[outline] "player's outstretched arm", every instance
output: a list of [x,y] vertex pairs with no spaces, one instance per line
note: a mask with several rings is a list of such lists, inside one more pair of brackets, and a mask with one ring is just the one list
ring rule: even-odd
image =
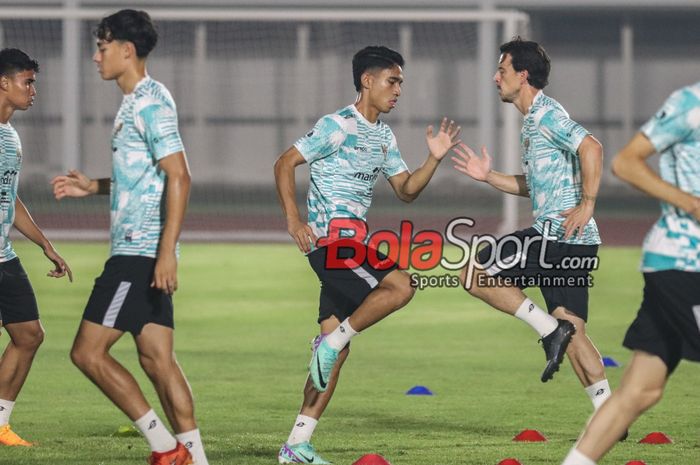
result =
[[485,147],[480,148],[483,155],[479,156],[467,145],[461,142],[451,150],[458,156],[450,157],[455,164],[454,169],[480,182],[485,182],[499,190],[511,194],[525,197],[529,197],[529,193],[524,175],[507,175],[496,171],[491,168],[491,163],[492,159]]
[[641,132],[635,135],[628,143],[614,158],[612,162],[612,170],[614,175],[638,189],[651,196],[671,204],[694,216],[696,220],[700,221],[700,198],[694,196],[663,180],[646,162],[649,157],[656,153],[656,149],[647,137]]
[[153,280],[151,286],[171,295],[178,289],[177,272],[177,264],[176,249],[182,226],[189,198],[191,183],[191,177],[189,167],[184,152],[177,152],[162,158],[159,162],[159,166],[166,175],[166,190],[165,194],[166,202],[165,208],[166,212],[165,221],[158,248]]
[[578,149],[581,165],[582,197],[580,203],[575,207],[565,210],[559,214],[566,218],[562,224],[565,229],[564,239],[568,239],[577,231],[580,238],[582,236],[585,228],[593,215],[602,172],[603,158],[603,146],[593,137],[589,135],[583,139]]
[[78,170],[71,170],[68,174],[56,176],[50,182],[53,187],[53,192],[56,199],[60,200],[65,197],[83,197],[96,194],[105,195],[110,193],[110,178],[91,179]]
[[440,125],[439,131],[435,135],[432,125],[427,127],[426,134],[426,142],[429,149],[429,153],[425,162],[417,169],[412,173],[405,171],[389,178],[390,183],[398,198],[405,202],[411,202],[416,199],[431,179],[440,163],[447,153],[457,144],[461,142],[458,138],[461,128],[452,121],[448,122],[447,118],[443,118]]
[[280,156],[274,165],[274,172],[277,191],[280,203],[287,222],[288,233],[295,241],[300,250],[305,253],[310,252],[312,245],[316,243],[317,239],[309,225],[302,221],[296,204],[295,195],[295,171],[296,167],[306,162],[304,158],[299,151],[295,147],[291,147]]
[[54,269],[48,272],[46,276],[60,278],[67,274],[71,283],[73,281],[72,272],[70,268],[63,258],[58,254],[51,243],[36,224],[18,195],[15,204],[15,216],[14,225],[17,230],[30,240],[41,248],[46,256],[54,265]]

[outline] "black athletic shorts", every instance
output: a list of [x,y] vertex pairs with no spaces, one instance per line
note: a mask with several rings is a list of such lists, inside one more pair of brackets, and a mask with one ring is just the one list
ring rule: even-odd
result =
[[39,316],[37,303],[33,289],[27,275],[24,270],[18,257],[8,261],[0,263],[0,315],[3,325],[38,320]]
[[636,318],[629,328],[624,339],[623,345],[632,350],[640,350],[660,357],[667,366],[670,375],[682,359],[700,362],[700,272],[687,272],[676,270],[658,271],[644,274],[645,284],[642,303]]
[[[334,315],[341,323],[354,312],[374,288],[390,273],[398,267],[382,253],[358,243],[357,247],[363,248],[366,256],[376,257],[383,262],[380,270],[374,266],[374,260],[365,260],[357,266],[350,265],[335,269],[331,269],[327,261],[328,247],[320,247],[307,255],[311,266],[316,273],[320,281],[321,287],[319,307],[319,323]],[[344,259],[354,256],[354,251],[349,248],[339,248],[338,253],[338,259]]]
[[83,319],[108,327],[139,335],[146,324],[153,323],[168,327],[174,328],[172,297],[158,289],[150,287],[152,281],[155,265],[155,258],[136,256],[113,256],[106,263],[102,274],[97,278],[83,315]]
[[[501,277],[511,284],[522,289],[529,287],[539,287],[550,313],[561,306],[587,322],[588,315],[589,285],[593,283],[589,272],[597,266],[598,245],[576,245],[553,241],[544,241],[541,234],[533,227],[518,231],[498,239],[496,249],[492,255],[492,245],[488,245],[478,252],[477,261],[484,265],[488,275]],[[501,266],[490,258],[499,256],[501,261],[509,265],[515,263],[513,267]],[[544,260],[540,263],[543,244],[545,244]],[[525,243],[529,243],[526,250]]]

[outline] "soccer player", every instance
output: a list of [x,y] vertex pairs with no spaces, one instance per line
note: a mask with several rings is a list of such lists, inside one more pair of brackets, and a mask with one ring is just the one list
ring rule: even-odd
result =
[[[624,339],[624,346],[633,350],[633,356],[618,389],[599,411],[595,413],[578,442],[564,461],[564,465],[594,465],[614,446],[616,437],[625,430],[644,412],[660,401],[668,378],[683,359],[700,362],[700,81],[673,93],[659,110],[616,156],[613,162],[613,173],[631,185],[660,200],[662,213],[647,235],[643,245],[642,270],[645,284],[641,306]],[[660,153],[660,176],[649,167],[646,160],[655,153]]]
[[[480,156],[463,143],[455,148],[455,168],[460,172],[510,194],[531,198],[535,221],[533,226],[501,238],[497,249],[490,245],[478,253],[479,268],[468,283],[466,271],[462,273],[462,280],[469,293],[501,311],[519,318],[532,327],[541,336],[547,362],[540,381],[546,382],[554,376],[566,352],[595,409],[611,395],[600,355],[585,331],[588,312],[588,274],[595,261],[600,238],[593,214],[602,168],[602,146],[587,130],[573,120],[559,103],[541,91],[548,83],[550,60],[544,49],[536,43],[518,38],[501,46],[498,69],[494,76],[501,100],[514,105],[525,116],[521,134],[523,174],[509,175],[491,169],[491,158],[484,147]],[[529,278],[538,283],[547,306],[546,312],[532,302],[521,290],[531,284]],[[566,265],[577,261],[587,265],[581,269],[566,269]],[[501,260],[489,264],[492,255]]]
[[67,274],[72,282],[71,270],[33,220],[18,194],[19,175],[22,163],[22,148],[19,136],[10,121],[15,111],[28,109],[33,103],[36,95],[35,82],[39,64],[20,49],[7,48],[0,51],[0,275],[0,319],[10,339],[0,360],[0,444],[8,446],[32,446],[30,442],[23,440],[10,428],[9,421],[18,395],[25,381],[36,353],[44,338],[44,331],[40,322],[36,298],[29,280],[11,244],[9,233],[12,226],[41,248],[54,267],[47,275],[51,277],[60,278]]
[[[337,269],[327,266],[327,261],[333,258],[328,245],[332,237],[344,236],[344,231],[338,230],[332,222],[341,218],[363,222],[372,199],[373,186],[380,174],[386,178],[400,200],[412,202],[427,184],[445,155],[456,144],[460,128],[444,118],[436,135],[429,126],[426,137],[429,154],[422,166],[411,174],[402,159],[395,137],[388,125],[379,120],[380,114],[390,112],[396,105],[401,93],[404,60],[399,53],[382,46],[369,46],[357,52],[352,61],[354,84],[358,94],[356,102],[320,119],[312,130],[281,155],[275,165],[276,184],[289,232],[301,251],[307,255],[311,266],[321,281],[319,312],[320,335],[314,340],[310,372],[305,385],[302,407],[289,437],[278,454],[279,463],[301,463],[328,464],[315,451],[310,442],[312,434],[336,387],[341,367],[348,355],[350,339],[408,303],[414,295],[409,276],[393,264],[384,270],[365,262]],[[302,221],[295,200],[295,168],[304,163],[309,163],[311,181],[307,198],[308,222]],[[339,257],[349,259],[353,254],[347,249],[340,249]],[[364,252],[377,253],[363,245],[355,244],[356,249],[364,248]]]
[[[72,362],[119,408],[131,419],[146,438],[152,451],[149,461],[150,465],[164,465],[207,464],[195,418],[191,390],[173,352],[173,312],[172,295],[177,289],[177,244],[188,200],[191,180],[187,161],[178,129],[176,106],[166,86],[148,76],[146,68],[147,57],[157,43],[157,33],[147,12],[125,9],[102,19],[95,31],[97,50],[92,57],[103,80],[115,80],[124,96],[115,120],[110,147],[112,155],[112,178],[91,179],[77,170],[52,179],[56,199],[101,194],[111,194],[111,255],[89,298],[71,353]],[[135,379],[110,353],[110,349],[126,331],[134,337],[141,365],[154,386],[170,425],[177,434],[173,436],[149,405]]]

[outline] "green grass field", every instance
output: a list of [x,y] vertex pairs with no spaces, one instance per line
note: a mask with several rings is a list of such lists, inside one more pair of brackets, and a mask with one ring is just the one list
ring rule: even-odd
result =
[[[364,453],[380,453],[395,465],[495,465],[505,457],[515,457],[526,465],[560,464],[593,409],[567,362],[552,383],[543,384],[538,380],[545,359],[534,332],[523,324],[486,307],[457,288],[421,290],[407,307],[356,338],[334,399],[316,431],[314,443],[323,456],[341,465],[349,465]],[[194,391],[199,422],[211,465],[259,465],[276,463],[276,451],[286,439],[300,403],[300,389],[305,378],[311,340],[316,330],[318,283],[306,260],[290,245],[203,245],[185,244],[182,250],[179,291],[176,296],[176,350]],[[149,451],[141,438],[114,438],[111,433],[130,422],[70,364],[68,352],[94,279],[100,272],[108,251],[106,244],[59,244],[59,249],[75,271],[75,283],[43,277],[49,266],[38,249],[23,241],[15,245],[34,284],[47,336],[12,415],[14,430],[40,446],[29,449],[3,448],[0,452],[1,465],[102,465],[143,463]],[[664,401],[633,426],[628,442],[618,445],[602,463],[622,465],[635,458],[651,465],[697,465],[700,461],[700,422],[698,394],[699,368],[683,362],[669,384]],[[624,331],[635,315],[641,296],[641,278],[637,270],[639,249],[604,249],[592,293],[589,333],[603,354],[626,364],[630,354],[620,346]],[[157,405],[153,391],[139,370],[131,338],[127,335],[115,347],[114,355],[136,373],[148,397]],[[636,444],[643,434],[662,430],[674,439],[673,445],[651,446]],[[549,440],[545,443],[515,443],[510,439],[524,428],[539,429]],[[405,391],[418,384],[427,386],[437,394],[431,397],[404,396]],[[608,369],[612,386],[617,387],[623,368]],[[3,332],[0,344],[8,340]]]

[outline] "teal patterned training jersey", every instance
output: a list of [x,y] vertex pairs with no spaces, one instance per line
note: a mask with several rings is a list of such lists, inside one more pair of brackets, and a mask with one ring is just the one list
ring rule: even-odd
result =
[[[695,196],[700,198],[700,82],[673,92],[661,108],[640,130],[661,155],[659,165],[661,179]],[[642,271],[649,272],[668,270],[679,270],[693,272],[700,272],[700,224],[691,215],[665,202],[661,202],[661,216],[646,236],[643,247]]]
[[113,166],[111,185],[111,255],[123,255],[156,257],[157,249],[165,218],[165,173],[158,167],[158,162],[167,156],[184,150],[178,129],[178,122],[175,102],[164,85],[147,76],[137,84],[132,93],[125,95],[115,120],[112,138]]
[[365,221],[367,211],[372,201],[373,188],[380,173],[387,179],[408,169],[400,154],[395,137],[389,126],[382,122],[370,123],[352,104],[320,119],[309,133],[297,141],[294,145],[308,163],[310,171],[310,183],[307,200],[308,214],[308,222],[317,238],[326,236],[330,220],[334,218],[351,218]]
[[589,132],[570,118],[568,114],[557,101],[539,91],[524,119],[521,133],[522,167],[526,179],[535,219],[534,228],[542,234],[545,230],[545,224],[550,222],[549,235],[557,236],[559,241],[571,244],[592,245],[600,244],[600,236],[593,217],[585,227],[583,236],[579,239],[577,231],[570,239],[564,240],[565,229],[562,225],[564,219],[559,213],[580,204],[582,194],[582,180],[580,159],[577,152],[580,145]]
[[22,159],[21,143],[17,132],[9,123],[5,124],[0,123],[0,216],[2,228],[0,236],[0,262],[5,262],[13,259],[17,256],[12,247],[9,234],[15,218],[15,206]]

